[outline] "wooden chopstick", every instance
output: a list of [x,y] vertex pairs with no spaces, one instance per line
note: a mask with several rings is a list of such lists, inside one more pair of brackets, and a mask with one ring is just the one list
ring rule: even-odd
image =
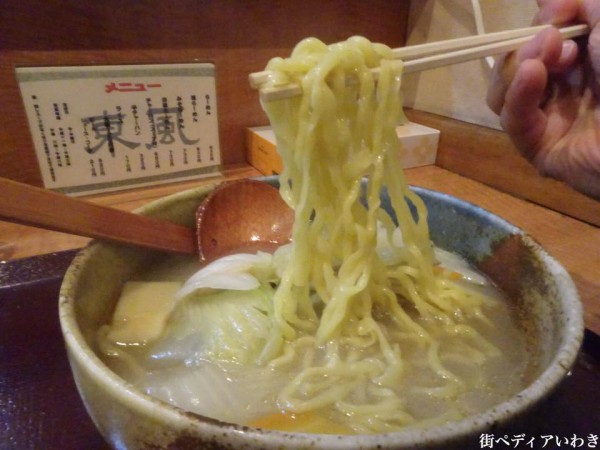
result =
[[[506,31],[413,46],[405,47],[393,50],[394,57],[404,61],[404,73],[417,72],[459,63],[508,52],[516,49],[531,39],[532,36],[551,25],[539,26]],[[261,101],[270,101],[293,96],[300,95],[302,91],[300,86],[293,84],[269,87],[261,87],[269,80],[270,72],[264,71],[250,74],[249,80],[252,87],[260,90]],[[568,39],[584,35],[589,33],[589,27],[585,25],[576,25],[557,29],[561,32],[564,39]],[[377,76],[378,69],[372,70]]]
[[[521,37],[463,49],[451,52],[434,55],[408,61],[404,65],[404,72],[408,73],[421,71],[472,60],[508,52],[515,50],[530,40],[533,35],[526,35]],[[588,25],[576,25],[558,29],[562,34],[564,39],[568,39],[584,35],[590,32]]]
[[[532,36],[543,29],[551,27],[551,25],[541,25],[538,26],[508,30],[480,35],[434,42],[392,49],[393,57],[407,61],[411,59],[424,57],[444,52],[454,51],[476,46],[526,36]],[[249,79],[251,87],[258,88],[269,80],[270,71],[262,71],[250,74]]]
[[550,25],[536,26],[483,34],[422,44],[402,47],[392,50],[394,57],[402,59],[406,61],[417,58],[421,58],[436,54],[460,50],[477,46],[528,36],[533,36],[543,29],[553,27]]

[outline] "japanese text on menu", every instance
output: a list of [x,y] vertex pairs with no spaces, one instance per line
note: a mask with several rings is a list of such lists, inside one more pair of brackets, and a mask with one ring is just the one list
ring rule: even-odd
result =
[[184,64],[176,65],[35,68],[17,69],[17,73],[37,156],[45,187],[73,194],[98,192],[212,175],[218,172],[220,164],[214,70],[212,64]]

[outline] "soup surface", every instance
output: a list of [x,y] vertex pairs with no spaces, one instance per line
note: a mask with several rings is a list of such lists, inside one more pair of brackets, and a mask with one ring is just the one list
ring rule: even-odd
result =
[[[486,297],[480,313],[463,318],[451,325],[441,323],[442,319],[422,319],[413,311],[408,311],[415,321],[436,343],[433,347],[411,336],[400,333],[390,336],[390,346],[398,346],[404,362],[399,373],[387,374],[382,369],[378,346],[365,345],[358,349],[328,342],[315,347],[307,334],[304,344],[300,336],[293,361],[259,364],[257,359],[268,338],[269,321],[268,316],[275,283],[269,274],[259,288],[244,290],[199,288],[195,293],[177,301],[175,295],[198,269],[197,260],[186,257],[170,257],[139,276],[131,286],[140,291],[131,304],[117,309],[112,323],[102,328],[99,334],[99,344],[105,361],[113,370],[145,392],[183,409],[228,422],[282,430],[321,433],[368,433],[397,430],[409,426],[424,426],[465,417],[500,403],[526,386],[530,360],[523,334],[519,328],[508,300],[485,278],[469,269],[459,257],[439,251],[443,264],[439,268],[452,274],[453,280]],[[328,364],[334,351],[347,356],[352,352],[351,364],[365,364],[364,376],[347,375],[342,372],[333,375],[338,386],[345,391],[344,401],[332,401],[328,406],[297,410],[281,396],[282,392],[292,391],[303,400],[330,394],[328,382],[321,387],[314,377],[324,375],[318,372],[311,378],[297,379],[304,366],[319,368]],[[236,284],[235,278],[242,273],[254,275],[265,268],[247,268],[241,272],[225,263],[220,272],[237,274],[224,283]],[[376,315],[383,324],[392,320],[383,310]],[[167,308],[148,309],[151,304],[167,304]],[[393,404],[391,415],[385,407],[389,403]]]

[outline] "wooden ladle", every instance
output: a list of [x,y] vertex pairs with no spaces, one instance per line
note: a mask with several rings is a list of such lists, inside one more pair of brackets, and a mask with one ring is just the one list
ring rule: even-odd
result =
[[198,208],[196,216],[197,222],[198,247],[201,260],[210,261],[222,256],[242,251],[255,252],[259,250],[271,252],[281,245],[290,242],[294,217],[293,210],[284,202],[276,188],[264,182],[247,179],[223,184],[215,189]]
[[[282,200],[276,188],[258,181],[246,180],[224,184],[207,197],[199,209],[197,226],[199,235],[194,229],[153,218],[98,205],[50,191],[6,179],[0,178],[0,220],[83,236],[170,252],[193,254],[198,253],[203,260],[210,260],[231,252],[234,245],[240,248],[255,246],[261,248],[260,242],[265,241],[265,248],[272,247],[275,242],[283,242],[282,232],[284,224],[273,226],[272,219],[279,224],[278,215],[289,217],[290,210]],[[251,222],[258,216],[257,212],[264,214],[259,222]],[[289,240],[291,226],[286,232]],[[266,218],[271,214],[271,219]]]

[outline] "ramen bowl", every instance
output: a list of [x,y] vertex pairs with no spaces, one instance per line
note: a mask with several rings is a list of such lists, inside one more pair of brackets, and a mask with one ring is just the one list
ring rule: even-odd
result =
[[[480,434],[509,428],[526,417],[557,388],[574,364],[583,336],[582,308],[573,282],[563,267],[523,231],[485,210],[456,198],[426,189],[413,189],[426,202],[432,240],[440,247],[460,254],[486,274],[518,303],[519,314],[525,318],[527,336],[533,343],[536,373],[532,380],[522,391],[489,409],[461,420],[430,427],[412,428],[390,433],[366,435],[326,435],[282,432],[226,423],[185,411],[145,394],[113,372],[98,356],[96,337],[99,327],[109,322],[123,284],[136,273],[164,257],[161,253],[95,241],[77,255],[67,272],[61,288],[59,309],[61,326],[74,378],[84,404],[99,431],[110,445],[118,449],[318,449],[329,450],[354,448],[367,449],[426,449],[478,448]],[[141,209],[140,213],[192,227],[196,208],[215,186],[208,186],[187,191],[158,200]],[[382,191],[382,204],[389,209],[389,197]],[[277,178],[267,178],[267,182],[277,185]]]

